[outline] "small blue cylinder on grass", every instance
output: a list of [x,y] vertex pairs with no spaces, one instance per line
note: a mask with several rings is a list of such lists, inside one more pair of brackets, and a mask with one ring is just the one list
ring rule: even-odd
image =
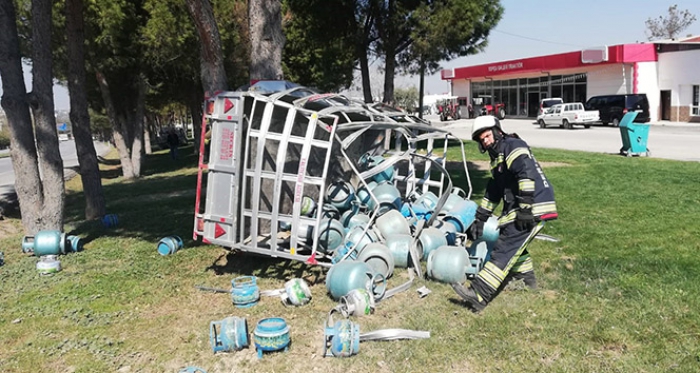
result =
[[221,352],[231,352],[241,350],[249,346],[247,322],[245,318],[235,317],[228,317],[218,321],[212,321],[210,324],[210,343],[214,353]]
[[240,276],[232,280],[232,287],[231,296],[233,304],[238,308],[248,308],[257,304],[260,298],[260,293],[256,278],[255,276]]
[[102,219],[101,218],[102,223],[105,228],[109,228],[116,227],[118,224],[118,216],[115,214],[106,214],[108,215],[104,215]]
[[179,236],[173,235],[174,236],[169,236],[162,238],[159,242],[157,246],[157,250],[159,254],[164,256],[172,254],[183,248],[183,241]]
[[82,251],[83,247],[83,241],[80,236],[70,235],[69,234],[66,238],[68,246],[70,247],[67,247],[73,251],[71,252],[77,252]]

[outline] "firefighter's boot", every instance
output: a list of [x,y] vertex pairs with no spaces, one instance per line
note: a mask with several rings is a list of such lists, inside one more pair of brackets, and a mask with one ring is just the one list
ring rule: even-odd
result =
[[459,296],[463,299],[467,306],[469,308],[475,313],[479,313],[487,306],[487,302],[482,299],[474,289],[470,287],[466,287],[458,283],[452,283],[451,286]]

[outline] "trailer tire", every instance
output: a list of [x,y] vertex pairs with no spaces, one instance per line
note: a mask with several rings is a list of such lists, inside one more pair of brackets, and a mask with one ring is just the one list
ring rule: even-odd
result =
[[498,111],[498,118],[502,120],[505,119],[506,113],[504,108],[500,108]]

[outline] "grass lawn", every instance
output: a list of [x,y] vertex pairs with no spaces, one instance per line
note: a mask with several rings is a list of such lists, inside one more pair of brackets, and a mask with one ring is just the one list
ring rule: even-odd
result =
[[[141,180],[122,181],[115,154],[102,166],[104,191],[109,213],[119,214],[118,227],[105,229],[97,221],[83,221],[83,197],[78,177],[68,183],[66,232],[79,235],[86,241],[84,251],[60,257],[64,270],[55,276],[38,276],[35,267],[37,259],[21,252],[22,231],[18,219],[0,220],[0,244],[6,260],[0,271],[0,372],[175,372],[192,365],[214,372],[700,372],[700,193],[700,163],[684,162],[543,149],[533,149],[555,189],[561,219],[548,224],[543,232],[561,239],[558,243],[536,240],[530,248],[540,284],[539,291],[506,290],[480,315],[472,314],[458,302],[449,285],[418,279],[411,289],[379,304],[374,315],[352,320],[361,324],[361,333],[389,327],[431,331],[430,340],[362,342],[359,354],[347,359],[321,357],[326,313],[337,304],[326,294],[324,269],[299,263],[226,251],[222,248],[191,241],[196,180],[196,161],[189,148],[182,148],[179,161],[172,161],[165,150],[148,157]],[[262,317],[283,316],[291,328],[292,345],[288,353],[272,353],[258,361],[253,346],[240,352],[213,355],[209,340],[209,323],[230,316],[246,317],[250,333]],[[228,295],[202,292],[195,285],[230,289],[230,280],[241,275],[255,275],[262,290],[281,288],[286,280],[301,276],[311,284],[314,300],[302,307],[286,307],[276,298],[263,298],[254,308],[235,309]],[[175,233],[185,240],[185,249],[165,257],[155,252],[158,239]],[[487,173],[476,169],[471,174],[477,200],[483,194]],[[471,142],[467,145],[469,160],[486,161]],[[397,270],[389,284],[390,288],[406,280],[405,270]],[[416,289],[425,284],[433,293],[420,299]],[[464,174],[453,174],[456,186],[465,186]],[[455,159],[459,151],[451,147],[449,155]]]

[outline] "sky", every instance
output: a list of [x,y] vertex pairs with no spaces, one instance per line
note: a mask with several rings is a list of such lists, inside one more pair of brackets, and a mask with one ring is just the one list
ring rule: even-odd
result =
[[[566,0],[500,0],[505,10],[502,19],[491,33],[485,51],[477,55],[465,57],[441,63],[443,68],[454,68],[575,51],[591,47],[616,45],[647,41],[645,20],[667,15],[669,6],[677,4],[679,10],[688,10],[698,18],[682,35],[700,35],[700,0],[675,0],[668,3],[660,0],[587,0],[582,1]],[[425,77],[425,94],[444,94],[449,93],[448,81],[440,80],[440,73]],[[55,106],[57,110],[67,110],[69,106],[67,88],[58,85],[54,87]],[[419,78],[415,76],[397,76],[394,86],[398,88],[419,87]],[[31,84],[30,69],[25,68],[25,81],[29,91]]]
[[[700,0],[673,0],[669,2],[658,0],[587,0],[581,1],[565,0],[549,1],[533,0],[500,0],[504,10],[503,18],[491,33],[485,51],[477,55],[465,57],[442,63],[442,68],[454,68],[561,53],[577,51],[591,47],[634,43],[647,41],[645,20],[667,15],[669,6],[677,4],[679,10],[687,10],[696,16],[697,20],[681,34],[700,35]],[[441,80],[439,73],[425,78],[425,94],[442,94],[449,93],[448,81]],[[399,77],[394,85],[403,88],[419,85],[419,77]]]

